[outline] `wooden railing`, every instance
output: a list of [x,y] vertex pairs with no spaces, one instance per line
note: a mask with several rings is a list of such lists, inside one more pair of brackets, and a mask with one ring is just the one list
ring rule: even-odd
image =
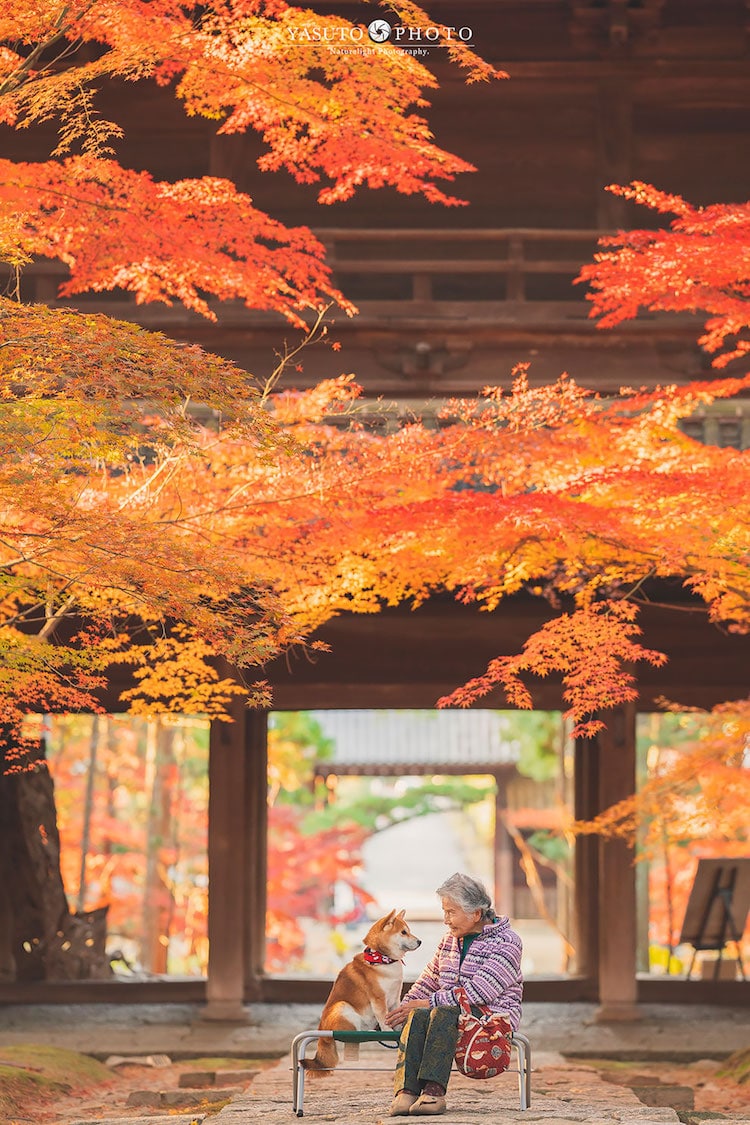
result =
[[[585,317],[587,306],[583,298],[585,287],[572,284],[583,263],[589,261],[603,232],[592,230],[560,230],[533,228],[448,230],[444,229],[361,229],[328,228],[315,231],[325,245],[334,279],[343,292],[365,312],[394,316],[425,315],[481,315],[483,309],[534,320],[556,305],[578,317]],[[79,294],[63,303],[103,311],[142,322],[173,321],[184,316],[180,309],[167,310],[162,306],[136,306],[128,293]],[[56,304],[59,285],[68,272],[59,262],[43,261],[25,269],[20,290],[24,300]],[[238,301],[221,307],[222,321],[250,315]]]
[[316,231],[328,250],[328,261],[341,288],[356,302],[384,301],[423,305],[465,303],[582,302],[585,287],[572,284],[582,265],[590,260],[604,232],[589,230],[557,230],[537,228],[448,230],[438,228],[427,230],[405,229],[365,230],[329,229]]

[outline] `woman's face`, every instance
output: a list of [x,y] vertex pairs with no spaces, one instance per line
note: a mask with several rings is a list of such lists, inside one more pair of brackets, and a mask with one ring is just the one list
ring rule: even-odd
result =
[[478,909],[467,913],[457,902],[444,896],[441,901],[445,925],[453,937],[460,938],[472,932],[479,932],[482,928],[480,922],[483,913]]

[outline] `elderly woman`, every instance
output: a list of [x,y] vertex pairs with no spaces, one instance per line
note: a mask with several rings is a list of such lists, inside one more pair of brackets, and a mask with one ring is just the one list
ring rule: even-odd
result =
[[522,941],[511,927],[507,917],[497,918],[484,885],[467,875],[456,872],[437,889],[448,933],[441,940],[433,957],[397,1007],[388,1013],[387,1022],[392,1029],[403,1026],[395,1075],[395,1094],[389,1116],[443,1114],[446,1108],[445,1096],[458,1038],[458,1007],[454,992],[456,985],[463,987],[474,1012],[479,1004],[507,1016],[513,1029],[517,1031],[521,1015],[522,981],[521,967]]

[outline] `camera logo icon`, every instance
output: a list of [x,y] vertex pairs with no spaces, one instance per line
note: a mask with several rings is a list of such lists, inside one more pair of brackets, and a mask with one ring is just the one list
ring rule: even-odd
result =
[[376,19],[371,22],[368,27],[368,34],[371,40],[376,43],[382,43],[389,39],[391,32],[391,26],[387,21],[380,19]]

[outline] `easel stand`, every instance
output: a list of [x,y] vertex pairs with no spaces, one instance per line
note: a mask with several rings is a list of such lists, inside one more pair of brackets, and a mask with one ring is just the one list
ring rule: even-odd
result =
[[[700,860],[685,916],[681,941],[693,945],[693,953],[687,976],[690,980],[698,951],[715,951],[718,955],[714,965],[713,979],[718,980],[724,948],[728,941],[735,942],[737,949],[737,960],[743,982],[746,978],[742,961],[741,940],[748,909],[747,901],[747,882],[748,858],[732,860]],[[738,916],[743,919],[742,926],[737,921]]]

